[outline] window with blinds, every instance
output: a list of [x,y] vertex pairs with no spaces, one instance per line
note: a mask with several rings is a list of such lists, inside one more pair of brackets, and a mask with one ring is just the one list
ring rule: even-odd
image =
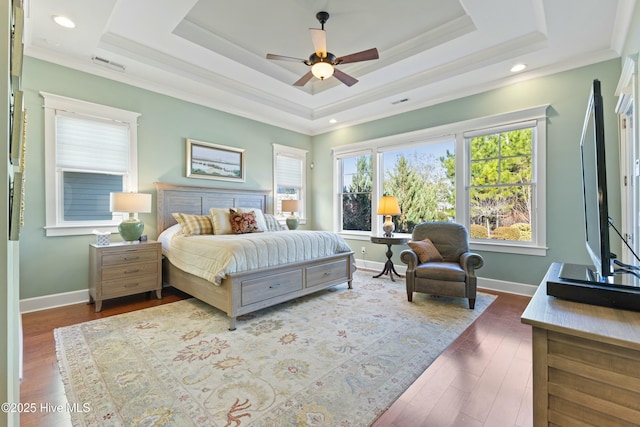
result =
[[282,200],[300,200],[301,211],[295,214],[301,219],[306,218],[305,211],[305,184],[306,178],[305,173],[306,155],[306,151],[285,146],[274,144],[274,186],[275,190],[274,203],[276,217],[283,219],[289,216],[291,213],[282,211]]
[[117,231],[117,225],[122,219],[122,214],[109,212],[110,192],[137,191],[137,118],[140,114],[41,92],[45,100],[45,156],[47,236],[89,234],[95,229]]
[[97,119],[59,111],[56,115],[56,163],[62,183],[63,221],[83,221],[112,220],[113,216],[109,209],[110,192],[120,192],[124,190],[124,179],[129,173],[129,124]]

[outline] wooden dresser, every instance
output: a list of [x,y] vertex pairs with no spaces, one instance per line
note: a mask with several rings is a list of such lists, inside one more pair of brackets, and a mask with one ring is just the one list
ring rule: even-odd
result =
[[89,248],[89,286],[90,302],[95,302],[95,311],[99,312],[102,307],[102,300],[155,290],[157,298],[161,299],[162,281],[162,255],[160,242],[154,241],[146,242],[124,243],[114,243],[104,246],[91,244]]
[[555,298],[546,294],[547,277],[557,277],[561,264],[553,263],[522,316],[521,321],[533,327],[533,426],[572,426],[638,425],[640,421],[640,312],[630,311],[573,302]]

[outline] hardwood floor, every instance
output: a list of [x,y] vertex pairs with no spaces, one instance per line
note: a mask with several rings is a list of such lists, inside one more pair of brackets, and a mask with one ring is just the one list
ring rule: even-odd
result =
[[[520,324],[520,316],[529,301],[528,297],[497,293],[498,298],[455,342],[444,351],[414,384],[374,423],[374,427],[463,426],[488,426],[494,427],[509,426],[532,427],[531,340],[531,327]],[[164,288],[162,301],[145,294],[104,301],[101,313],[94,313],[92,305],[80,304],[24,314],[22,319],[24,338],[24,377],[21,387],[21,403],[29,403],[58,405],[66,403],[62,381],[59,373],[52,330],[56,328],[180,300],[189,296],[173,288]],[[21,427],[70,427],[70,417],[63,412],[39,411],[21,414]]]

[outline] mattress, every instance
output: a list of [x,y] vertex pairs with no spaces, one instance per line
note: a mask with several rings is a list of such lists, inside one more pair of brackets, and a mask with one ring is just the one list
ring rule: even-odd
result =
[[220,284],[225,277],[230,274],[310,260],[341,253],[350,252],[350,248],[341,236],[333,232],[304,230],[288,231],[273,231],[257,233],[213,235],[196,235],[186,236],[181,233],[178,224],[164,231],[159,237],[165,257],[177,268],[216,284]]

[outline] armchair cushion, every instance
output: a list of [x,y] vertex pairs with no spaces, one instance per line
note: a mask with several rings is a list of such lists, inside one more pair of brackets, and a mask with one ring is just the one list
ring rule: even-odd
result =
[[446,262],[428,262],[417,266],[415,270],[415,277],[420,278],[453,282],[465,282],[466,274],[462,267],[458,263]]
[[412,241],[408,242],[408,246],[417,254],[419,262],[424,263],[432,261],[443,261],[443,258],[441,254],[428,237],[420,241]]

